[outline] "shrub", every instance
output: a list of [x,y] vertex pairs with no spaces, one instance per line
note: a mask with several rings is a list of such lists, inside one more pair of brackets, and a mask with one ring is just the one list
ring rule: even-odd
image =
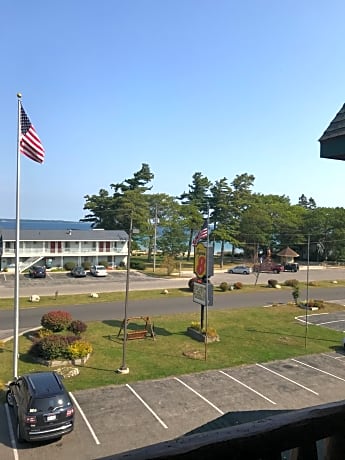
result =
[[324,301],[322,300],[318,300],[310,299],[307,304],[308,307],[311,308],[316,308],[320,309],[324,308]]
[[68,327],[72,321],[72,317],[70,313],[63,311],[52,311],[43,315],[41,319],[41,324],[44,328],[54,332],[58,332],[62,331]]
[[221,283],[220,283],[219,287],[223,292],[227,291],[229,287],[227,282],[223,282]]
[[296,279],[288,279],[290,280],[286,280],[284,283],[285,286],[294,287],[298,286],[299,285],[299,281]]
[[[218,336],[218,334],[216,328],[212,327],[208,327],[207,330],[207,336],[210,337],[214,337]],[[206,334],[206,329],[203,329],[203,334]]]
[[269,279],[268,282],[268,286],[274,288],[278,285],[278,281],[273,279]]
[[234,283],[234,288],[237,289],[242,289],[243,287],[243,283],[241,282],[238,282]]
[[296,305],[298,304],[299,294],[299,285],[296,285],[293,290],[292,295],[294,299]]
[[191,328],[196,330],[198,331],[202,330],[201,329],[200,323],[196,321],[192,321],[190,326]]
[[82,263],[82,268],[83,266],[84,270],[89,270],[91,266],[91,263],[88,261],[86,261]]
[[53,332],[51,330],[44,328],[37,330],[37,338],[38,336],[41,340],[41,338],[49,336],[53,334]]
[[79,335],[87,330],[87,325],[83,322],[79,320],[73,320],[70,324],[67,329],[72,332],[76,335]]
[[34,355],[48,360],[59,359],[70,359],[70,355],[69,346],[79,339],[78,337],[74,336],[65,336],[54,334],[43,338],[35,342],[30,349],[30,353]]
[[[131,261],[130,266],[130,268],[138,270],[144,271],[146,267],[145,263],[142,261]],[[175,267],[175,262],[173,262],[173,268],[171,272],[168,274],[172,274],[171,273]]]
[[67,262],[64,264],[64,268],[66,271],[70,271],[76,266],[75,262],[69,261],[71,262]]
[[68,351],[70,360],[71,359],[76,359],[85,357],[93,351],[92,345],[88,342],[83,340],[78,340],[68,346]]
[[107,268],[108,266],[108,261],[106,260],[103,260],[99,261],[98,265],[102,265]]

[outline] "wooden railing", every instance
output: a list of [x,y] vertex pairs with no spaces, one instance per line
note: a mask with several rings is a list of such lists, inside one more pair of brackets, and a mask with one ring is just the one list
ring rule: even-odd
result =
[[132,460],[154,459],[158,460],[189,459],[212,460],[216,459],[243,460],[339,460],[345,460],[345,402],[338,402],[294,411],[290,411],[264,419],[231,427],[186,436],[144,448],[104,458],[109,460],[118,458]]

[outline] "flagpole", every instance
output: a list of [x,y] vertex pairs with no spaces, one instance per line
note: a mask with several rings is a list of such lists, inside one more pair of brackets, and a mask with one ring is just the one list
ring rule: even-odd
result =
[[208,334],[208,317],[209,291],[208,293],[209,287],[209,262],[210,264],[209,257],[209,203],[207,206],[207,247],[206,251],[207,249],[206,255],[207,253],[206,262],[206,289],[205,310],[205,316],[206,316],[205,320],[206,328],[205,326],[206,331],[205,338],[205,350],[204,357],[206,362],[207,358],[207,354]]
[[16,226],[15,249],[15,275],[14,298],[14,337],[13,360],[13,374],[15,378],[18,377],[18,363],[19,349],[18,345],[19,329],[19,255],[20,233],[20,146],[21,124],[21,94],[17,93],[18,103],[18,121],[17,125],[18,129],[17,134],[17,165],[16,188]]

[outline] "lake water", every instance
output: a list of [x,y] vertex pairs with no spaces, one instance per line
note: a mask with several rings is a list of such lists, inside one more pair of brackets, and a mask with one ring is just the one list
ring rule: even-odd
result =
[[[24,230],[87,230],[91,229],[91,224],[86,222],[71,221],[55,220],[38,220],[22,219],[20,223],[20,228]],[[0,219],[0,229],[16,229],[16,219]],[[216,254],[220,251],[221,247],[221,243],[215,243],[215,248],[214,253]],[[225,243],[225,252],[230,252],[232,249],[232,245],[229,243]]]

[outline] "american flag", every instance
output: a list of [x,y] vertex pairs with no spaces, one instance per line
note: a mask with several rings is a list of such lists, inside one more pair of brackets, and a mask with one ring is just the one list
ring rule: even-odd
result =
[[192,242],[193,246],[196,246],[199,242],[199,241],[207,239],[208,233],[208,224],[207,220],[205,220],[201,229],[195,237]]
[[34,161],[39,163],[43,163],[45,154],[45,151],[39,137],[38,136],[35,129],[25,111],[21,105],[21,119],[20,121],[21,125],[20,152],[22,153]]

